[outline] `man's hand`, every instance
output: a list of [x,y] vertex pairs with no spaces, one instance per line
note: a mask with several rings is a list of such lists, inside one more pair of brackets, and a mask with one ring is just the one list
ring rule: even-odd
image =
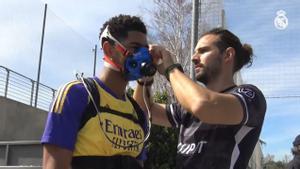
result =
[[154,77],[152,76],[147,76],[143,77],[137,80],[137,83],[142,86],[151,86],[152,85],[154,81]]
[[158,65],[157,66],[158,72],[163,75],[165,74],[165,71],[169,66],[174,64],[174,62],[171,54],[165,47],[154,44],[150,44],[149,47],[149,51],[153,59],[154,64]]

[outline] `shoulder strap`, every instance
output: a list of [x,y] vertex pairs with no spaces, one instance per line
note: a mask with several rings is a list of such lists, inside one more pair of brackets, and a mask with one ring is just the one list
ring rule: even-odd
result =
[[[84,126],[89,119],[97,115],[97,111],[95,107],[94,106],[92,101],[89,101],[89,102],[85,109],[81,118],[81,120],[79,130]],[[87,88],[92,95],[93,98],[96,103],[100,103],[100,97],[99,92],[97,88],[94,80],[92,79],[94,78],[83,78],[84,83],[86,84]],[[99,104],[97,104],[98,108],[99,110]],[[89,95],[88,97],[90,97]]]
[[132,104],[136,112],[138,117],[138,121],[140,125],[144,130],[145,132],[149,132],[145,130],[148,129],[146,128],[148,127],[143,125],[146,124],[146,118],[144,112],[140,107],[136,101],[127,93],[127,96],[130,101]]
[[[84,78],[83,80],[91,94],[94,100],[97,105],[98,110],[101,112],[108,112],[116,115],[121,116],[130,120],[134,122],[139,124],[145,131],[146,133],[146,126],[144,126],[146,119],[143,111],[133,98],[128,94],[127,95],[128,98],[133,106],[133,107],[137,114],[138,118],[138,120],[135,118],[130,114],[125,114],[121,112],[105,107],[99,106],[101,105],[97,103],[100,103],[100,95],[94,80],[93,78]],[[80,124],[79,131],[84,126],[89,119],[97,115],[97,111],[92,101],[90,101],[86,107],[83,113]]]

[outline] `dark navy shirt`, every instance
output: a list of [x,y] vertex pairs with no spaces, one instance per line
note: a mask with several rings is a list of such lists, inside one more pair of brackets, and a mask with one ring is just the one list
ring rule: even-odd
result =
[[287,166],[287,169],[300,169],[300,155],[298,154],[299,155],[295,155],[292,161],[289,162]]
[[237,125],[215,125],[203,123],[203,122],[186,111],[178,104],[171,104],[167,106],[167,115],[172,126],[179,128],[179,139],[177,149],[176,169],[246,169],[254,148],[258,140],[264,119],[266,108],[266,101],[261,91],[256,87],[252,85],[239,85],[224,92],[232,94],[238,98],[244,110],[244,117],[241,123]]

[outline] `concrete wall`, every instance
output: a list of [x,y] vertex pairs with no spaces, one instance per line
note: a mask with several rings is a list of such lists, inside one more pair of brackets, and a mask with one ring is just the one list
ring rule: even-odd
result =
[[[21,165],[18,168],[21,166],[41,166],[42,162],[42,146],[39,141],[43,132],[47,116],[47,112],[13,100],[2,97],[0,97],[0,167],[4,167],[5,165],[12,166],[16,166]],[[8,143],[9,147],[6,147]]]
[[[40,144],[26,145],[19,144],[21,145],[9,145],[8,150],[7,147],[8,146],[0,145],[0,155],[0,166],[41,166],[42,164],[42,145]],[[7,151],[7,155],[6,153],[5,151]]]
[[5,141],[28,140],[40,140],[44,127],[47,116],[47,112],[16,101],[5,98],[0,96],[0,141]]

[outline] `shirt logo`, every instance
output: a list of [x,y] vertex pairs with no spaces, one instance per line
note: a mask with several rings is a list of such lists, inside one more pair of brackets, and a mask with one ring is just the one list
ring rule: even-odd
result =
[[200,141],[196,144],[197,143],[185,144],[179,143],[177,147],[178,153],[183,154],[193,154],[197,153],[200,154],[202,150],[204,145],[207,144],[207,141]]
[[252,99],[255,97],[255,92],[248,88],[240,88],[239,87],[238,92],[241,93],[246,96]]
[[132,151],[136,151],[136,152],[140,151],[142,144],[140,144],[143,140],[143,133],[142,129],[131,126],[131,127],[119,125],[117,122],[110,119],[103,119],[100,124],[106,137],[110,140],[113,145],[113,148],[118,149],[122,149]]

